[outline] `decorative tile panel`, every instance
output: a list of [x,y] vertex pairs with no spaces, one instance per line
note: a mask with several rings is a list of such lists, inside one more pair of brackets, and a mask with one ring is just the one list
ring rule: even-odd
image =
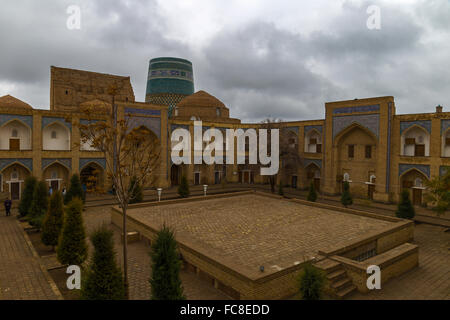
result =
[[43,158],[42,161],[42,169],[46,168],[47,167],[56,162],[58,162],[70,169],[72,168],[72,159],[70,158]]
[[304,166],[305,168],[309,166],[312,163],[316,164],[321,170],[322,168],[322,160],[320,159],[304,159],[303,162],[304,162]]
[[31,128],[33,128],[33,117],[30,115],[20,115],[4,114],[0,114],[0,126],[12,120],[14,120],[16,119],[21,121],[26,124]]
[[379,136],[379,114],[369,114],[367,115],[353,115],[345,116],[333,117],[333,139],[343,130],[355,123],[360,125],[366,128],[371,132],[378,138]]
[[407,171],[411,169],[415,169],[421,172],[429,178],[430,178],[430,167],[429,165],[415,164],[399,164],[399,176],[400,176]]
[[431,133],[431,120],[418,120],[416,121],[401,121],[400,124],[400,133],[401,135],[404,131],[412,126],[416,125],[421,127],[427,131],[429,133]]
[[72,124],[71,122],[67,122],[64,118],[58,117],[42,117],[42,129],[46,127],[48,125],[52,123],[57,122],[64,126],[65,126],[71,130],[72,130]]
[[380,105],[378,104],[374,105],[359,106],[349,107],[345,107],[337,108],[333,110],[333,114],[351,113],[362,112],[370,112],[379,111],[380,109]]
[[7,159],[0,159],[0,171],[2,170],[11,164],[15,162],[17,162],[23,165],[27,168],[32,172],[33,166],[33,160],[30,158],[9,158]]
[[88,164],[92,162],[96,163],[102,167],[104,169],[106,169],[106,159],[104,158],[80,158],[79,161],[79,169],[80,171]]

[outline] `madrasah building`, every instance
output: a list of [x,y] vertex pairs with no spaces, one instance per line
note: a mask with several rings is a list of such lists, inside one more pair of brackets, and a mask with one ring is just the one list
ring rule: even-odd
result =
[[[67,186],[71,175],[78,172],[83,183],[91,185],[93,190],[108,190],[105,155],[82,142],[77,124],[85,121],[82,106],[97,105],[98,119],[110,119],[111,97],[108,93],[109,85],[119,83],[119,91],[115,98],[119,117],[133,116],[135,125],[146,126],[161,145],[160,164],[156,171],[157,181],[152,187],[166,188],[179,184],[182,175],[186,176],[190,184],[218,184],[222,181],[246,184],[268,183],[267,176],[261,176],[254,165],[242,164],[215,165],[197,164],[174,165],[171,161],[170,133],[177,128],[187,128],[193,137],[193,122],[201,119],[204,129],[215,128],[219,130],[262,127],[262,123],[243,123],[238,119],[230,117],[229,109],[219,99],[204,91],[194,92],[193,68],[191,62],[177,58],[155,58],[150,61],[145,102],[136,102],[129,77],[55,67],[51,66],[50,89],[50,110],[37,109],[9,94],[0,98],[0,191],[15,200],[19,199],[25,178],[31,175],[44,180],[55,190]],[[288,134],[289,147],[301,160],[294,165],[281,166],[277,181],[294,188],[305,189],[312,183],[322,194],[340,194],[343,181],[349,181],[352,195],[382,202],[397,202],[402,189],[410,190],[414,204],[422,205],[426,180],[445,173],[450,163],[450,112],[443,112],[441,105],[427,113],[396,115],[394,97],[388,96],[325,103],[325,118],[320,120],[292,121],[281,124]]]

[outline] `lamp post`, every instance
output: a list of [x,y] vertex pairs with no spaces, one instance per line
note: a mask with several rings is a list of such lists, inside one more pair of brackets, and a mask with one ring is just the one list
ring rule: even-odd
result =
[[159,203],[161,200],[162,188],[157,188],[158,200]]
[[204,196],[206,196],[207,190],[208,185],[204,184],[206,185],[203,185]]

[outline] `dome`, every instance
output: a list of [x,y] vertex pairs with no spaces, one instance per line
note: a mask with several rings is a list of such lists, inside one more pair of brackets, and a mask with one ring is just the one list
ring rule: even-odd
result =
[[215,108],[219,107],[222,108],[226,108],[226,107],[220,100],[206,92],[202,90],[201,90],[187,97],[180,101],[177,105],[177,107],[181,108],[190,107],[208,107]]
[[0,107],[4,107],[18,109],[32,110],[33,108],[28,104],[10,95],[6,95],[1,97],[0,98]]

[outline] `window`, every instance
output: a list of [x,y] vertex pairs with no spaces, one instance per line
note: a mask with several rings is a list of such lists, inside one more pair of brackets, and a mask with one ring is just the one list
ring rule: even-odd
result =
[[13,138],[17,138],[18,137],[18,133],[17,129],[14,128],[12,131],[11,135]]
[[58,174],[56,170],[53,170],[51,173],[51,179],[57,179],[58,178]]
[[450,138],[446,138],[445,140],[445,144],[448,146],[450,146]]
[[411,188],[413,186],[413,182],[409,180],[404,180],[402,184],[403,188]]
[[14,180],[12,181],[18,180],[18,173],[16,169],[15,168],[11,174],[11,180]]
[[415,181],[415,187],[422,187],[423,185],[422,179],[420,178],[416,178]]
[[348,158],[354,158],[354,145],[348,145]]
[[175,110],[174,114],[175,112],[175,116],[178,116],[178,109],[176,106],[174,112]]
[[366,145],[365,148],[365,158],[368,159],[372,158],[372,146],[368,145]]
[[417,156],[425,156],[425,145],[423,144],[416,144],[415,147],[415,151],[414,155]]
[[57,138],[57,134],[56,131],[52,131],[51,133],[51,137],[52,139],[56,139]]
[[405,140],[405,144],[408,145],[414,145],[415,143],[415,138],[406,138]]
[[216,116],[219,117],[221,116],[221,112],[220,108],[216,108]]
[[350,180],[350,178],[349,173],[344,173],[343,177],[343,181],[345,181],[349,182]]
[[316,147],[316,153],[322,153],[321,147],[322,145],[321,144],[317,144]]

